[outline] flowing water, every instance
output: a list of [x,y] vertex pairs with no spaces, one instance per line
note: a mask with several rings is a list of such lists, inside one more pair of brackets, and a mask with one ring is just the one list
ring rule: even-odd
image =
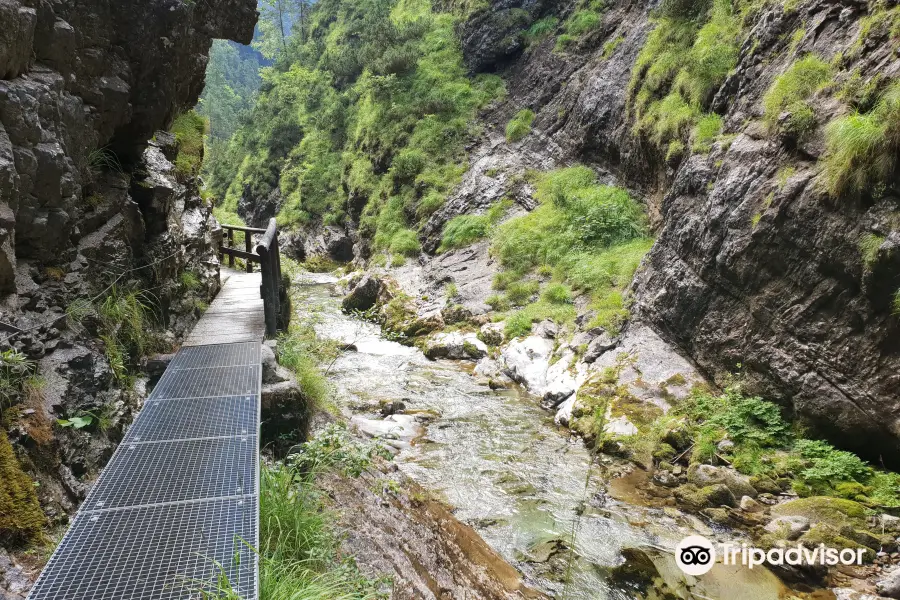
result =
[[[494,391],[478,383],[461,362],[428,360],[420,351],[383,338],[377,326],[342,314],[339,298],[332,294],[329,277],[309,276],[298,286],[303,312],[314,314],[318,336],[356,345],[357,352],[344,352],[329,369],[328,378],[337,386],[339,406],[345,414],[377,418],[379,400],[402,400],[410,410],[432,411],[438,416],[428,424],[425,435],[396,459],[400,469],[452,506],[458,519],[473,526],[488,543],[524,573],[529,583],[556,597],[570,599],[633,599],[634,593],[610,583],[609,570],[620,562],[622,548],[646,545],[669,548],[689,532],[690,519],[660,510],[632,506],[604,498],[598,470],[587,480],[591,457],[582,442],[554,425],[552,415],[541,409],[537,399],[519,390]],[[553,554],[559,542],[575,549],[573,561],[568,553]]]

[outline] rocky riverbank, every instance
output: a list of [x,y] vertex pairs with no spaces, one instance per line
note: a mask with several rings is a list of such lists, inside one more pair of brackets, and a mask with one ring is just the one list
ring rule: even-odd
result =
[[[865,505],[850,499],[796,493],[792,477],[748,476],[729,466],[735,444],[728,439],[720,440],[711,465],[690,459],[696,442],[683,421],[673,420],[662,434],[646,430],[701,390],[713,393],[715,388],[692,363],[647,326],[635,320],[615,334],[599,329],[583,330],[578,321],[565,327],[548,320],[534,324],[530,334],[506,340],[504,324],[492,310],[477,315],[460,301],[461,292],[449,299],[443,292],[447,282],[436,283],[425,265],[347,275],[337,284],[344,308],[373,320],[398,341],[419,347],[430,359],[450,359],[469,363],[474,380],[495,390],[521,385],[562,426],[570,427],[605,455],[627,457],[625,474],[610,482],[609,495],[626,502],[695,514],[711,528],[741,533],[763,548],[824,544],[864,550],[865,564],[855,568],[785,568],[777,573],[786,584],[800,590],[829,586],[840,598],[851,591],[893,597],[892,577],[899,561],[897,518],[867,499]],[[638,443],[640,438],[659,436],[650,446]],[[385,434],[372,425],[368,435]]]

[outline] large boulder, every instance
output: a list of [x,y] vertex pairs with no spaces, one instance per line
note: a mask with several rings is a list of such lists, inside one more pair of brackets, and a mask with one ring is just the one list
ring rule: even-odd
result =
[[448,333],[436,333],[425,340],[423,350],[424,354],[431,360],[442,358],[461,360],[468,359],[477,360],[487,356],[488,347],[473,333],[465,334],[458,332],[450,332]]
[[889,598],[900,599],[900,568],[895,568],[879,580],[876,582],[876,589],[880,595]]
[[690,466],[687,474],[689,482],[701,487],[719,484],[723,484],[738,498],[745,496],[753,498],[757,497],[757,492],[749,482],[748,478],[727,467],[718,467],[710,465],[701,464]]
[[523,339],[516,339],[504,349],[501,356],[506,374],[513,380],[522,384],[532,393],[542,396],[547,387],[547,372],[554,347],[554,341],[538,336],[530,336]]
[[374,307],[378,301],[383,288],[382,281],[370,275],[366,274],[356,283],[342,301],[342,309],[347,312],[356,311],[365,311]]

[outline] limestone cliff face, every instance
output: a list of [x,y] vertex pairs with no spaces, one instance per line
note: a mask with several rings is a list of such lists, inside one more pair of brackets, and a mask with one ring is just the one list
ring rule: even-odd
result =
[[[632,131],[634,121],[628,110],[628,85],[635,60],[653,26],[648,3],[620,0],[607,8],[600,26],[563,52],[554,51],[554,37],[530,46],[501,43],[508,35],[487,35],[495,20],[478,14],[461,31],[468,64],[479,70],[499,69],[509,84],[509,99],[485,115],[486,131],[471,153],[469,172],[443,208],[427,223],[423,247],[435,251],[444,222],[458,214],[481,211],[503,196],[512,196],[524,211],[533,207],[530,188],[517,177],[530,168],[545,169],[580,162],[593,166],[603,180],[628,188],[645,199],[658,238],[635,282],[632,322],[645,322],[681,349],[714,379],[740,366],[752,389],[789,406],[796,415],[838,444],[858,451],[873,460],[898,461],[900,445],[900,317],[892,315],[891,298],[900,285],[900,233],[897,229],[898,179],[893,179],[879,199],[829,198],[818,184],[826,123],[848,109],[827,92],[812,99],[818,125],[801,141],[772,134],[763,126],[763,96],[775,78],[806,53],[814,52],[828,61],[843,52],[842,73],[858,72],[865,82],[877,74],[889,80],[900,74],[900,61],[887,31],[861,38],[861,25],[876,5],[856,0],[802,1],[791,11],[774,2],[754,16],[736,67],[716,93],[711,108],[723,117],[728,141],[715,144],[710,153],[665,160],[664,153]],[[519,109],[528,107],[537,113],[533,132],[520,143],[506,144],[502,128]],[[463,295],[472,289],[476,303],[489,293],[489,273],[464,267],[451,269]],[[885,238],[873,261],[865,266],[858,245],[867,233]],[[526,3],[534,18],[553,12],[564,18],[572,5],[540,6]],[[448,272],[441,267],[459,253],[426,260],[426,267],[445,279]],[[474,246],[468,252],[491,269],[485,249]]]
[[[257,16],[255,0],[0,0],[0,349],[16,348],[38,364],[42,388],[1,419],[25,469],[40,482],[39,496],[50,518],[63,518],[84,496],[87,481],[104,463],[140,401],[140,395],[117,379],[98,339],[96,323],[71,308],[77,299],[99,298],[114,286],[138,286],[153,298],[154,311],[173,342],[190,327],[199,314],[198,306],[218,289],[217,235],[221,235],[207,202],[200,198],[197,178],[175,170],[176,140],[164,132],[174,117],[195,104],[203,86],[207,56],[213,37],[250,43]],[[78,431],[54,426],[54,419],[88,413],[102,419],[104,427]],[[189,269],[197,278],[179,279]]]

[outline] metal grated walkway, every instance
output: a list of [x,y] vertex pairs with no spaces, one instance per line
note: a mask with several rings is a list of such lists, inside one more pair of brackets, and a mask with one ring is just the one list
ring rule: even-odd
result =
[[[258,547],[259,447],[258,443],[261,376],[260,344],[263,328],[244,327],[239,334],[253,337],[252,341],[185,346],[175,356],[83,504],[68,531],[29,595],[30,600],[185,600],[203,597],[203,591],[216,590],[217,580],[225,576],[235,592],[245,600],[258,598],[258,564],[254,548]],[[199,336],[193,341],[201,343],[210,337],[220,341],[239,332],[223,331],[221,335]]]

